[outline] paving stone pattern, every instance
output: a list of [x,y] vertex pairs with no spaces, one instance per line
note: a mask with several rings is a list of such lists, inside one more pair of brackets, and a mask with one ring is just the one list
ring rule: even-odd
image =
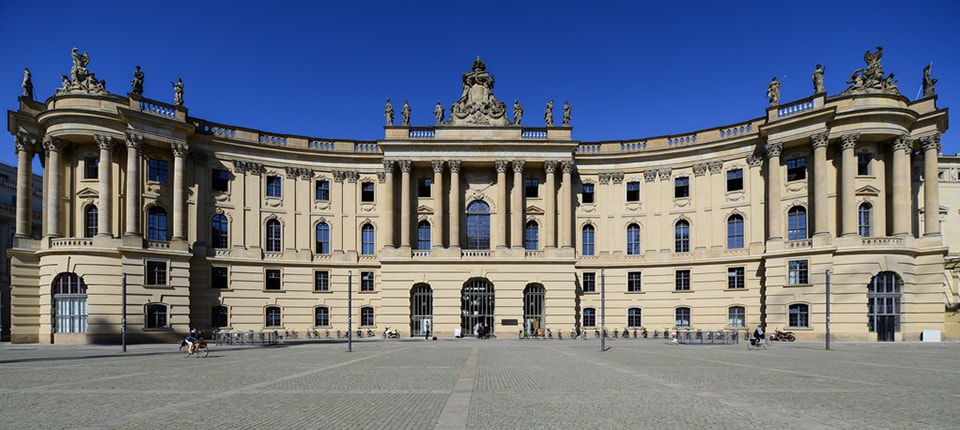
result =
[[577,340],[460,339],[426,342],[420,339],[356,341],[350,353],[345,342],[316,342],[268,346],[212,346],[208,358],[183,358],[174,345],[130,345],[124,354],[119,346],[0,345],[0,429],[164,429],[168,428],[279,429],[411,429],[736,428],[740,429],[785,428],[954,428],[960,420],[960,343],[833,344],[831,352],[814,343],[775,343],[769,351],[747,351],[744,345],[679,345],[652,339],[607,339],[608,350],[601,353],[599,339]]

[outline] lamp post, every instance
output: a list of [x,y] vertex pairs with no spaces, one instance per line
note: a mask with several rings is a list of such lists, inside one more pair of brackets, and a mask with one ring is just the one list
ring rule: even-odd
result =
[[830,327],[830,301],[831,275],[831,271],[827,269],[826,274],[826,285],[825,292],[826,296],[825,300],[826,322],[826,326],[825,349],[830,351],[830,334],[831,336]]
[[121,329],[122,351],[127,353],[126,340],[126,274],[124,271],[121,278],[122,289],[121,294]]
[[604,269],[601,269],[601,347],[600,351],[602,352],[606,350],[605,345],[606,332],[605,325],[605,273]]
[[348,273],[348,328],[347,332],[348,346],[348,352],[352,352],[352,269]]

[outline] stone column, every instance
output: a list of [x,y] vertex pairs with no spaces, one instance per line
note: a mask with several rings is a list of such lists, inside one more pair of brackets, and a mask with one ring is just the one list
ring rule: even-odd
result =
[[383,160],[384,172],[385,172],[383,213],[384,217],[384,248],[395,248],[394,235],[394,213],[395,209],[394,204],[394,194],[395,190],[394,181],[394,162],[391,160]]
[[556,219],[557,215],[556,208],[556,197],[557,195],[555,181],[555,173],[558,163],[556,160],[546,160],[544,166],[546,177],[546,191],[545,216],[544,236],[546,248],[556,248]]
[[401,215],[400,219],[401,241],[401,248],[410,248],[410,221],[411,207],[410,184],[410,174],[412,167],[412,160],[399,160],[398,163],[402,172],[401,183]]
[[560,213],[562,217],[562,229],[560,233],[561,247],[568,248],[572,248],[572,240],[571,236],[572,230],[573,213],[572,204],[572,173],[574,166],[573,161],[569,160],[561,161],[562,173],[562,177],[561,188],[563,192],[561,196],[561,208]]
[[497,174],[497,229],[496,244],[497,248],[506,247],[506,237],[507,211],[506,197],[507,193],[506,180],[506,172],[509,162],[506,160],[496,160],[495,163]]
[[924,160],[924,236],[940,236],[939,212],[938,157],[941,149],[940,140],[941,135],[938,133],[933,135],[920,138],[921,147],[923,152]]
[[768,142],[765,147],[765,152],[767,159],[767,176],[766,180],[768,185],[766,200],[768,230],[767,235],[767,240],[778,240],[782,239],[782,217],[780,207],[781,173],[780,157],[782,149],[782,142]]
[[513,160],[512,163],[514,174],[513,183],[513,187],[511,195],[511,208],[512,212],[511,227],[511,247],[516,248],[524,248],[524,226],[523,217],[524,213],[523,196],[524,183],[523,176],[523,172],[524,160]]
[[112,137],[108,135],[95,135],[94,137],[100,150],[98,171],[99,189],[98,224],[97,236],[112,237],[112,201],[113,197],[112,186],[112,151],[114,143]]
[[139,176],[140,158],[140,152],[142,145],[142,135],[127,132],[126,137],[127,155],[126,198],[126,223],[124,235],[131,236],[141,236],[139,216],[140,212],[140,180]]
[[184,189],[185,181],[184,177],[185,161],[185,157],[190,149],[186,142],[170,144],[175,158],[174,161],[174,177],[173,200],[173,240],[185,240],[185,201],[186,197]]
[[433,248],[443,248],[444,236],[444,214],[443,173],[445,160],[433,160],[432,164],[434,175],[432,189],[435,202],[435,213],[434,222],[431,229],[432,233],[431,244]]
[[910,220],[912,213],[912,202],[909,195],[912,180],[910,169],[910,153],[913,146],[913,142],[908,135],[902,135],[896,139],[893,145],[893,164],[892,168],[893,200],[890,204],[892,215],[893,236],[906,236],[910,234]]
[[814,191],[814,226],[813,230],[815,236],[825,235],[829,235],[829,229],[828,224],[829,220],[827,198],[827,190],[826,186],[827,178],[826,162],[829,137],[829,132],[825,132],[814,134],[810,136],[810,142],[814,151],[814,157],[813,164],[814,170],[812,175]]
[[27,238],[31,236],[32,220],[32,212],[31,208],[32,194],[32,160],[36,147],[36,138],[23,134],[18,134],[15,138],[15,150],[18,156],[17,177],[16,221],[15,234],[16,237]]
[[842,150],[841,163],[841,185],[840,189],[841,215],[841,236],[850,236],[858,234],[858,210],[856,202],[855,189],[855,181],[857,165],[857,161],[855,153],[855,148],[859,137],[859,133],[854,133],[841,136],[841,146]]
[[61,198],[60,187],[60,153],[66,144],[58,139],[51,136],[46,136],[43,141],[44,148],[47,152],[47,162],[45,166],[45,174],[49,176],[48,181],[48,190],[44,190],[47,200],[47,212],[46,216],[47,224],[47,235],[53,237],[61,237],[60,212],[60,202]]
[[460,207],[460,186],[459,175],[461,164],[461,160],[449,160],[447,163],[451,171],[450,192],[450,200],[449,209],[450,219],[449,223],[450,227],[449,246],[452,248],[459,248],[459,234],[461,208]]

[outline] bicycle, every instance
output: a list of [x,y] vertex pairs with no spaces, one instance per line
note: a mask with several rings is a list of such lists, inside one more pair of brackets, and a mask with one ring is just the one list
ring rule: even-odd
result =
[[206,358],[209,354],[209,348],[206,340],[201,338],[193,343],[192,346],[193,351],[191,353],[188,349],[186,340],[182,340],[179,348],[179,352],[187,354],[186,357],[193,355],[197,357]]
[[770,345],[769,341],[765,338],[760,338],[759,340],[755,338],[751,338],[747,344],[747,350],[757,350],[761,349],[765,350],[770,349]]

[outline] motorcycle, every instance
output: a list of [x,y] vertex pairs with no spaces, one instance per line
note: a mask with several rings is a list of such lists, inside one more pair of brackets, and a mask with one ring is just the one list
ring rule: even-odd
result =
[[769,336],[769,341],[782,341],[795,342],[796,338],[794,333],[789,331],[783,331],[776,329],[774,334]]
[[390,327],[386,327],[383,333],[383,338],[385,339],[389,338],[390,339],[399,339],[400,337],[400,333],[398,329],[391,329]]

